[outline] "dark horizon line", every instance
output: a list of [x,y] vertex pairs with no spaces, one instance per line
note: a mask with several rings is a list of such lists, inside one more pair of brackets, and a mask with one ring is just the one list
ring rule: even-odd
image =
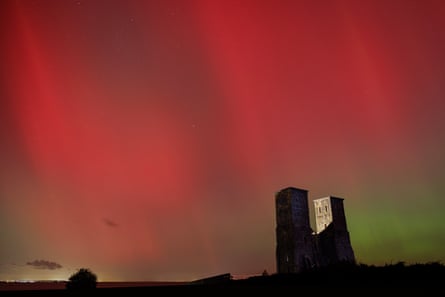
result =
[[[148,283],[181,284],[195,283],[202,280],[203,280],[216,278],[229,275],[231,280],[244,280],[246,279],[264,276],[284,275],[293,275],[304,274],[309,272],[313,272],[349,268],[347,267],[370,268],[370,269],[377,268],[389,268],[393,267],[406,268],[422,266],[436,266],[445,268],[445,264],[440,261],[431,261],[407,263],[406,261],[398,261],[382,264],[368,264],[357,262],[359,263],[342,263],[324,266],[325,267],[314,267],[313,269],[309,269],[305,271],[293,273],[277,273],[279,272],[267,273],[266,269],[263,273],[249,274],[242,278],[233,278],[233,275],[229,272],[215,275],[215,274],[202,278],[190,280],[102,280],[104,281],[98,280],[97,283]],[[41,283],[65,283],[69,280],[59,279],[57,280],[0,280],[0,283],[20,283],[24,284]]]

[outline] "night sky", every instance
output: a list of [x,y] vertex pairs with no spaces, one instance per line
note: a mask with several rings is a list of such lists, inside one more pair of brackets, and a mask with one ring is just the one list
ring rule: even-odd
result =
[[445,1],[402,0],[382,1],[259,1],[169,0],[165,1],[69,0],[0,0],[0,279],[66,279],[80,267],[90,268],[102,280],[191,280],[225,272],[237,276],[275,272],[275,193],[288,185],[309,190],[309,200],[331,195],[345,198],[346,217],[357,262],[378,265],[403,261],[410,263],[445,261]]

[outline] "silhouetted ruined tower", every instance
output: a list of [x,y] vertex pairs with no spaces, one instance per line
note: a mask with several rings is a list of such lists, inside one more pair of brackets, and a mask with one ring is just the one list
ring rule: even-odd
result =
[[327,197],[314,200],[314,206],[316,223],[316,227],[318,238],[319,247],[323,256],[323,263],[328,264],[340,262],[355,262],[354,252],[351,245],[349,233],[347,229],[346,220],[344,211],[343,198],[329,196]]
[[278,273],[295,273],[311,267],[313,264],[314,254],[313,243],[308,210],[308,195],[306,190],[289,187],[278,192],[275,197],[276,209],[276,234],[277,242],[276,249],[277,269]]
[[355,262],[354,254],[346,224],[346,220],[343,205],[343,199],[331,196],[324,198],[314,200],[314,205],[317,233],[313,232],[310,225],[308,202],[308,191],[291,187],[288,187],[275,194],[276,214],[276,251],[277,273],[295,273],[315,267],[344,262]]

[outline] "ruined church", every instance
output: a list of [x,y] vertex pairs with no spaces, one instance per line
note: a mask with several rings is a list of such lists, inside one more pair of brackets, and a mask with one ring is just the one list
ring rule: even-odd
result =
[[308,202],[308,191],[292,187],[288,187],[278,192],[275,197],[276,211],[276,260],[278,273],[295,273],[314,268],[342,262],[355,263],[355,257],[351,244],[344,211],[343,199],[330,196],[314,200],[315,221],[316,231],[314,232],[310,226],[310,222]]

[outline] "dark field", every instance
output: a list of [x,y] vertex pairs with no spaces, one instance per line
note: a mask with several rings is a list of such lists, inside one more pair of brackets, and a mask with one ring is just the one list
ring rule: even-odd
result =
[[380,267],[359,265],[351,265],[331,267],[306,272],[298,274],[275,274],[267,276],[261,276],[238,280],[231,279],[229,274],[201,280],[191,283],[166,283],[158,282],[116,283],[98,283],[98,288],[87,291],[71,291],[63,288],[64,282],[57,283],[58,288],[49,289],[44,287],[34,290],[4,290],[0,291],[0,296],[157,296],[161,295],[188,296],[223,296],[243,294],[249,295],[256,294],[260,295],[269,294],[273,296],[278,293],[291,293],[296,296],[324,296],[328,295],[355,296],[386,296],[390,294],[397,296],[434,296],[445,296],[445,266],[437,263],[411,265],[407,266],[402,263]]
[[[27,282],[23,283],[17,282],[0,282],[0,292],[5,291],[18,291],[41,290],[60,290],[65,289],[66,281],[43,281],[41,282]],[[163,286],[180,285],[185,283],[183,282],[98,282],[97,288],[119,288],[126,287],[124,288],[133,287],[142,287]]]

